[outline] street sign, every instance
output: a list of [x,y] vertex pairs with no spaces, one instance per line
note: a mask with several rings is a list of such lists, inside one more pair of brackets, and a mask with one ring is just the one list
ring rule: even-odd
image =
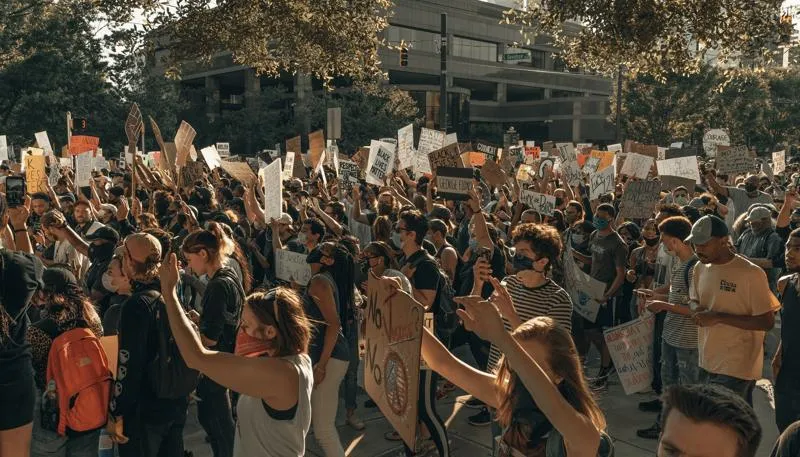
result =
[[521,53],[511,53],[503,54],[503,60],[506,61],[510,61],[523,60],[530,59],[530,54],[528,53],[523,52]]

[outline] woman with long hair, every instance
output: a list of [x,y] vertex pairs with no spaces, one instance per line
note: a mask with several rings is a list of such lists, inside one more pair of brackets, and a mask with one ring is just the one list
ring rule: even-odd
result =
[[309,352],[314,368],[314,390],[311,398],[312,406],[312,422],[315,435],[326,457],[344,457],[344,450],[341,444],[335,424],[339,387],[346,374],[349,363],[349,350],[345,336],[348,332],[347,323],[352,314],[354,271],[352,256],[342,246],[329,242],[325,242],[315,248],[307,257],[313,274],[303,296],[303,302],[306,313],[311,321],[315,323],[315,331],[310,343]]
[[237,404],[238,419],[233,452],[234,457],[269,456],[301,457],[305,455],[305,442],[311,421],[311,392],[313,385],[312,365],[307,351],[311,333],[310,324],[303,311],[302,303],[296,292],[285,287],[248,295],[243,308],[239,327],[235,354],[207,349],[180,305],[176,288],[180,275],[175,254],[170,254],[160,270],[162,292],[165,302],[171,331],[183,358],[189,367],[199,370],[203,375],[226,388],[241,394]]
[[[232,353],[235,345],[236,332],[243,306],[245,295],[240,279],[234,270],[226,265],[235,249],[233,241],[225,232],[221,223],[209,222],[207,230],[197,230],[189,234],[184,241],[181,249],[189,267],[198,275],[206,275],[209,279],[204,292],[200,307],[201,313],[193,312],[192,317],[199,327],[201,340],[207,348],[219,351]],[[210,443],[215,457],[228,457],[232,455],[235,427],[230,399],[227,389],[207,377],[201,377],[196,394],[203,400],[198,403],[198,419],[210,438]]]
[[[569,332],[549,317],[537,317],[524,323],[512,332],[506,330],[496,304],[471,296],[456,299],[465,307],[457,311],[467,328],[497,346],[504,354],[497,371],[493,375],[475,369],[458,360],[426,329],[423,334],[422,356],[430,368],[497,410],[497,421],[504,430],[499,439],[500,456],[542,457],[553,455],[573,457],[608,456],[611,451],[611,442],[604,433],[606,426],[605,417],[591,394],[581,368],[581,362]],[[498,294],[498,299],[509,299],[503,294]]]
[[45,270],[42,275],[43,286],[35,300],[41,308],[41,320],[29,327],[27,336],[32,348],[34,375],[37,389],[36,404],[34,412],[33,435],[30,454],[34,457],[43,457],[55,455],[78,456],[87,456],[97,455],[98,443],[101,427],[95,430],[75,432],[68,430],[65,436],[59,436],[53,423],[51,428],[45,425],[48,421],[44,419],[41,405],[43,396],[52,386],[48,386],[46,377],[49,353],[56,337],[75,328],[88,328],[99,338],[104,336],[101,321],[94,307],[79,285],[77,280],[68,267],[54,266]]

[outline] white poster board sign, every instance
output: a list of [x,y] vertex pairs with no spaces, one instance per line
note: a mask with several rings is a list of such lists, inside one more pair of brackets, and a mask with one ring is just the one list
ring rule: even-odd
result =
[[698,184],[700,184],[700,176],[698,167],[697,156],[688,156],[656,161],[659,176],[676,176],[693,180]]
[[7,160],[9,159],[8,152],[7,137],[4,135],[0,135],[0,161]]
[[385,184],[384,180],[392,170],[394,165],[395,151],[394,145],[380,141],[372,140],[371,142],[366,177],[367,182],[371,184],[381,186]]
[[75,156],[76,163],[75,178],[75,184],[79,187],[83,187],[90,186],[90,182],[92,178],[91,174],[94,159],[92,150]]
[[282,174],[282,180],[288,180],[292,178],[293,174],[295,158],[295,152],[290,151],[286,153],[286,160]]
[[654,337],[655,314],[649,314],[624,324],[604,331],[604,337],[624,391],[628,395],[650,389],[653,377],[652,358],[652,348]]
[[616,166],[610,166],[593,174],[590,178],[590,199],[593,200],[598,199],[600,195],[606,194],[615,191],[615,178]]
[[708,157],[715,157],[717,153],[717,146],[730,146],[730,137],[724,130],[718,129],[711,129],[703,135],[703,147],[705,152]]
[[230,144],[226,142],[224,143],[216,143],[216,149],[220,157],[229,157],[230,155]]
[[397,150],[400,169],[406,169],[414,166],[415,151],[413,145],[414,139],[413,128],[413,124],[410,124],[398,130],[397,137]]
[[281,179],[282,168],[280,159],[276,159],[266,166],[259,169],[259,176],[263,183],[263,188],[265,203],[265,222],[269,224],[272,219],[279,219],[282,212],[282,191],[283,183]]
[[212,145],[201,149],[201,153],[208,166],[210,170],[220,167],[221,157],[218,151],[214,145]]
[[310,265],[306,263],[307,254],[293,252],[285,249],[275,251],[276,277],[279,279],[290,282],[294,282],[300,285],[307,285],[312,275]]
[[556,205],[556,197],[552,195],[547,195],[527,190],[523,190],[520,196],[520,201],[535,211],[542,215],[552,216]]
[[39,147],[45,151],[45,155],[52,155],[54,154],[48,135],[46,131],[43,131],[35,133],[35,138],[37,143]]
[[[772,158],[773,162],[772,169],[775,174],[778,174],[784,172],[786,168],[785,157],[785,150],[780,151],[772,153]],[[2,144],[0,144],[0,148],[2,148]]]
[[604,283],[593,278],[588,274],[583,272],[574,261],[571,262],[572,270],[570,277],[574,284],[574,288],[569,292],[572,298],[574,311],[591,322],[595,322],[600,309],[601,304],[598,300],[604,295],[606,287]]
[[652,157],[635,153],[628,153],[625,159],[620,174],[633,177],[640,179],[646,179],[650,171],[654,161]]

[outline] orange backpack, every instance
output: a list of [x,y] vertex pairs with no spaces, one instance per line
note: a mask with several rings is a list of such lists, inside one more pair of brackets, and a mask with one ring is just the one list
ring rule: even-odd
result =
[[79,432],[97,429],[106,425],[111,389],[112,376],[107,358],[99,339],[89,328],[74,328],[54,337],[48,356],[46,379],[48,384],[54,379],[58,398],[59,416],[57,433],[64,436],[67,428]]

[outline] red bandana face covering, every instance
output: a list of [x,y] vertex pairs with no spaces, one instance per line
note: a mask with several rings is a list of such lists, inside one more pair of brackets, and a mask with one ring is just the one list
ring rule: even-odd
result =
[[268,344],[263,340],[248,335],[244,330],[240,328],[237,334],[235,348],[235,354],[240,356],[249,357],[258,357],[267,353],[269,348]]

